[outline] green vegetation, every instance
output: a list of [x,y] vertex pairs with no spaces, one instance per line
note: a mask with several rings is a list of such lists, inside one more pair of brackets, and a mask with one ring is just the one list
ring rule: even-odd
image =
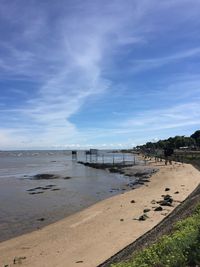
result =
[[198,266],[200,263],[200,204],[196,209],[193,215],[179,222],[175,225],[173,233],[164,236],[156,243],[147,248],[133,256],[133,258],[127,262],[123,262],[118,264],[110,265],[113,267],[179,267]]
[[140,150],[149,149],[163,149],[167,147],[170,147],[174,149],[178,149],[182,147],[187,147],[191,148],[196,149],[200,148],[200,130],[197,130],[197,131],[190,136],[191,137],[179,136],[171,137],[167,139],[163,140],[159,140],[158,142],[148,142],[144,145],[140,146],[137,146],[137,149],[142,149]]

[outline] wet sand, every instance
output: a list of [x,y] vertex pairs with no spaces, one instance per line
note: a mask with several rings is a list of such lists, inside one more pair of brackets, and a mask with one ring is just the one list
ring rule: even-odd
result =
[[[127,185],[130,181],[129,177],[108,172],[104,170],[98,170],[81,165],[76,162],[71,160],[71,155],[69,152],[55,151],[25,151],[20,152],[0,152],[0,242],[40,228],[60,220],[66,217],[92,205],[102,200],[130,189]],[[52,177],[37,175],[45,173],[55,175],[55,179],[48,179]]]
[[[63,267],[67,266],[72,267],[76,266],[89,267],[94,267],[101,263],[132,242],[156,225],[193,191],[200,182],[200,174],[193,166],[186,164],[175,164],[171,166],[165,166],[158,162],[160,171],[156,173],[151,177],[150,182],[143,186],[125,193],[110,198],[102,201],[82,211],[68,217],[56,223],[50,225],[40,230],[0,243],[0,266],[9,265],[9,267],[14,266],[14,262],[21,262],[21,266],[33,267],[37,266],[46,267]],[[172,206],[163,207],[163,211],[154,211],[155,208],[160,205],[155,202],[161,200],[165,194],[170,194],[173,198]],[[146,208],[151,209],[148,213],[148,218],[144,221],[137,220],[143,213]]]

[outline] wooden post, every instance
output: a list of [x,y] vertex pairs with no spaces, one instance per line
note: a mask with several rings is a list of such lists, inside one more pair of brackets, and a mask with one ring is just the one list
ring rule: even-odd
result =
[[125,157],[123,152],[123,165],[125,165]]
[[77,151],[72,151],[72,160],[77,160]]

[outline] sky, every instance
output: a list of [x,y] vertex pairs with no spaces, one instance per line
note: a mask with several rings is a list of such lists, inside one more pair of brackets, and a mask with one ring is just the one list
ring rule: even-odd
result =
[[200,127],[200,0],[168,0],[164,1],[156,0],[51,0],[0,0],[0,150],[9,149],[79,149],[92,147],[103,148],[127,148],[176,135],[190,135]]

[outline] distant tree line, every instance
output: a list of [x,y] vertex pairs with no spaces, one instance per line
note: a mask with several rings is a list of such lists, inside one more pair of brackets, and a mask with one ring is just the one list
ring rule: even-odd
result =
[[164,149],[169,148],[178,149],[182,148],[199,149],[200,147],[200,130],[196,130],[190,137],[183,136],[179,136],[171,137],[167,139],[163,140],[159,140],[158,142],[147,142],[146,144],[139,146],[135,147],[138,149],[152,149],[150,150],[159,149]]

